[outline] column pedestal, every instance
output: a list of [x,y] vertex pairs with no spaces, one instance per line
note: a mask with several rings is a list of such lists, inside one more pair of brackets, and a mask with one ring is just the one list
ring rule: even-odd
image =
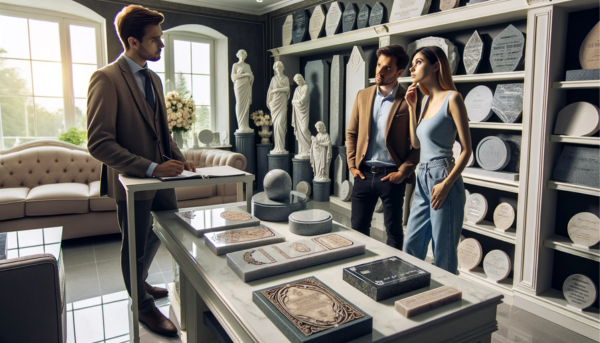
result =
[[274,144],[256,144],[257,154],[257,166],[256,183],[258,191],[264,191],[263,184],[264,178],[269,170],[268,165],[268,157],[269,151],[273,149]]
[[331,181],[321,181],[313,180],[313,199],[314,201],[323,202],[328,202],[329,200],[331,184]]
[[292,158],[293,167],[292,180],[292,186],[294,190],[297,190],[297,186],[299,182],[305,181],[309,183],[312,189],[312,182],[314,177],[312,168],[310,162],[310,158],[304,159]]
[[243,133],[235,132],[236,146],[236,152],[240,153],[245,156],[247,161],[247,165],[245,171],[252,174],[256,174],[256,161],[255,138],[255,132]]
[[280,169],[285,171],[289,174],[291,174],[290,158],[290,154],[268,154],[268,171],[270,171],[274,169]]

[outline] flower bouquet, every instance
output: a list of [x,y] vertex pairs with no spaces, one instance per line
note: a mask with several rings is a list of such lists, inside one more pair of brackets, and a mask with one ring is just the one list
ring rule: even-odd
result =
[[195,104],[191,96],[187,98],[187,92],[182,95],[175,91],[168,92],[165,100],[166,102],[167,116],[169,128],[173,133],[174,139],[180,149],[183,148],[183,140],[182,133],[188,132],[192,127],[196,119],[195,110],[196,109]]
[[251,113],[250,117],[254,122],[256,126],[259,126],[263,129],[259,132],[259,136],[262,137],[261,144],[270,144],[270,138],[274,132],[269,132],[269,128],[272,124],[272,121],[270,115],[265,113],[261,110]]

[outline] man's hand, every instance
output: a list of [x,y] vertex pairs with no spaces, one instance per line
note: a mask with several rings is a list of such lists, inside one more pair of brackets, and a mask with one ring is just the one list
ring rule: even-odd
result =
[[196,170],[196,168],[194,162],[186,161],[187,162],[183,162],[185,170],[192,171],[190,172],[195,172]]
[[[157,165],[153,172],[152,176],[157,177],[168,177],[180,175],[184,169],[184,163],[176,160],[169,160],[161,164]],[[188,163],[190,162],[185,162]]]
[[389,181],[395,184],[399,184],[403,182],[407,176],[402,173],[403,172],[398,171],[389,174],[380,180],[383,182],[384,181]]
[[350,171],[352,174],[354,178],[359,177],[364,180],[365,178],[365,177],[361,171],[359,169],[355,168],[351,168]]

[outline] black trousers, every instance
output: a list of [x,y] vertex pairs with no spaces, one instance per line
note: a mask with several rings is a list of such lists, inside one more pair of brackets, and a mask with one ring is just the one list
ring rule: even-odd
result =
[[381,181],[382,178],[391,172],[397,171],[397,168],[389,168],[384,172],[375,174],[368,171],[368,169],[361,166],[360,170],[365,176],[364,180],[359,177],[354,178],[354,186],[352,190],[351,204],[352,208],[351,215],[351,222],[352,228],[370,237],[371,223],[375,207],[379,198],[382,199],[384,219],[387,235],[387,245],[401,250],[403,245],[403,229],[402,225],[404,198],[406,186],[405,181],[399,184],[395,184],[389,181]]
[[[144,285],[145,281],[148,276],[148,271],[155,256],[160,246],[160,241],[152,229],[153,223],[153,219],[150,212],[155,211],[170,210],[177,209],[176,197],[173,189],[167,190],[158,190],[153,200],[139,200],[135,201],[135,217],[136,231],[135,229],[137,269],[138,311],[145,314],[154,308],[154,298],[145,291]],[[126,201],[117,201],[117,211],[118,219],[122,235],[121,258],[122,273],[127,290],[131,297],[129,258],[129,243],[128,230],[127,207]]]

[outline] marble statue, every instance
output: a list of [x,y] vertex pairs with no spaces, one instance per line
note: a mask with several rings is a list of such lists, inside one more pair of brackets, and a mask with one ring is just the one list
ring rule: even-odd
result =
[[312,136],[311,138],[312,142],[310,152],[310,161],[313,168],[315,181],[323,181],[325,182],[330,181],[329,175],[330,165],[332,157],[332,144],[329,135],[326,131],[325,125],[321,120],[315,124],[315,126],[318,132],[317,136]]
[[237,132],[254,132],[254,130],[249,127],[249,109],[252,102],[252,88],[254,77],[249,64],[245,63],[245,59],[247,58],[247,52],[241,48],[236,55],[239,59],[239,62],[233,64],[231,76],[232,81],[234,84],[234,91],[236,99],[236,107],[235,107],[238,124],[238,128]]
[[287,103],[289,99],[290,93],[289,78],[283,74],[284,66],[281,61],[276,61],[273,66],[275,73],[271,81],[267,94],[267,107],[271,112],[271,116],[273,125],[274,141],[274,149],[269,152],[272,154],[289,154],[285,149],[285,140],[287,129]]
[[295,158],[300,159],[310,159],[311,135],[308,128],[309,122],[310,96],[308,86],[301,74],[295,74],[294,80],[298,86],[295,91],[292,102],[293,109],[292,118],[292,126],[294,129],[294,134],[298,142],[299,151]]

